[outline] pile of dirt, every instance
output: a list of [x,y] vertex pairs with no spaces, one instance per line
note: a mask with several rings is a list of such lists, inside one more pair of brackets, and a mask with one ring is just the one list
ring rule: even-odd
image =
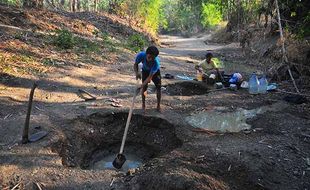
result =
[[185,82],[180,82],[167,85],[166,88],[166,92],[169,95],[175,96],[176,95],[181,96],[185,96],[200,95],[207,94],[208,86],[204,83],[192,81],[183,81]]

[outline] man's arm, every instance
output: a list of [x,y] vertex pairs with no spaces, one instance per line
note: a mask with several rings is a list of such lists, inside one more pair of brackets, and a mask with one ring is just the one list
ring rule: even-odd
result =
[[195,69],[201,71],[202,71],[202,67],[201,66],[205,60],[202,61],[195,65]]
[[155,74],[151,74],[151,72],[148,77],[146,79],[142,84],[142,88],[143,87],[149,83],[150,83],[154,75]]

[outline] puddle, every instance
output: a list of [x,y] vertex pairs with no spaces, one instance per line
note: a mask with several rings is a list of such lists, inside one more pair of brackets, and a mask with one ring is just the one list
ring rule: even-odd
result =
[[269,106],[265,106],[252,110],[248,110],[240,108],[233,112],[225,112],[225,108],[224,110],[223,107],[219,107],[220,109],[215,108],[211,111],[199,113],[191,116],[186,117],[185,120],[192,126],[196,128],[203,128],[214,131],[223,132],[239,132],[243,130],[250,129],[252,126],[246,123],[247,119],[253,118],[258,114],[262,114],[268,111],[279,111],[286,108],[288,105],[282,102]]
[[[94,164],[91,168],[95,170],[104,170],[106,169],[115,170],[115,169],[112,164],[116,156],[116,154],[112,154],[114,155],[109,155],[94,163]],[[143,160],[137,156],[132,154],[125,154],[126,158],[126,162],[123,165],[121,169],[121,171],[127,172],[130,168],[131,169],[137,168],[143,164]]]
[[[127,172],[130,169],[139,168],[142,164],[146,162],[154,156],[154,153],[152,147],[149,147],[142,144],[125,144],[124,153],[122,154],[126,156],[126,161],[123,165],[122,167],[119,171]],[[84,169],[101,170],[118,170],[113,167],[112,163],[115,159],[118,153],[120,147],[116,145],[113,145],[109,147],[104,149],[95,151],[92,155],[88,160],[85,160],[87,165],[89,165]]]

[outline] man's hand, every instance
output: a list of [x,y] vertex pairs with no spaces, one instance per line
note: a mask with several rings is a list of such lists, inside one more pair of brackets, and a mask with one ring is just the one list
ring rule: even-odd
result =
[[136,73],[136,80],[138,80],[142,78],[141,75],[141,73]]

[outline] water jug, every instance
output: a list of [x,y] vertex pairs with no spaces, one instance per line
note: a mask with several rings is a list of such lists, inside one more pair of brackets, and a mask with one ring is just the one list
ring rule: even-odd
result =
[[258,92],[259,82],[257,77],[255,73],[253,73],[250,78],[249,81],[249,93],[252,94],[258,94]]
[[268,82],[265,75],[263,75],[263,76],[260,80],[259,78],[259,83],[258,92],[262,94],[265,94],[267,91]]

